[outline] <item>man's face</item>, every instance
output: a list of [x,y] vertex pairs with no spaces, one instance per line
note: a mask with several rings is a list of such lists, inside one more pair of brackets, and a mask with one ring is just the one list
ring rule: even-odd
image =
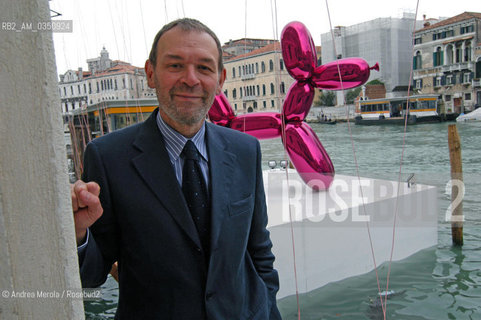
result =
[[175,27],[162,35],[157,44],[157,59],[155,67],[147,60],[146,65],[146,70],[149,87],[156,89],[161,114],[166,122],[174,128],[183,127],[200,127],[204,120],[213,102],[215,95],[220,94],[225,77],[225,70],[219,71],[218,66],[218,50],[214,40],[208,33],[193,31],[183,31],[179,28]]

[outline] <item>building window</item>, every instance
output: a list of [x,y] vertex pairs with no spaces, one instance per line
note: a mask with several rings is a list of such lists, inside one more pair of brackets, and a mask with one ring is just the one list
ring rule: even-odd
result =
[[284,66],[283,59],[280,59],[280,70],[284,70]]
[[421,52],[419,51],[417,51],[415,56],[413,60],[413,70],[422,69],[422,59]]
[[64,89],[64,96],[68,95],[66,93],[66,87],[62,88]]
[[463,34],[467,33],[474,32],[474,25],[468,25],[470,26],[465,26],[460,28],[460,33]]
[[434,67],[443,65],[443,52],[441,48],[442,47],[437,47],[436,51],[433,54],[433,65]]
[[264,84],[262,85],[263,91],[263,96],[267,95],[266,94],[266,85]]
[[419,38],[415,38],[414,43],[415,44],[421,44],[422,43],[422,39],[420,36]]
[[261,66],[262,73],[266,72],[266,69],[265,62],[263,62],[262,61]]
[[461,62],[462,52],[462,45],[461,43],[457,43],[456,46],[455,59],[456,63],[460,63]]
[[453,45],[448,45],[446,48],[446,55],[447,61],[445,61],[446,66],[447,65],[449,65],[453,64],[454,60],[454,49]]
[[239,66],[238,69],[239,76],[242,76],[241,70],[241,66]]
[[232,95],[235,100],[237,97],[236,90],[235,87],[232,91]]
[[84,93],[85,95],[87,90],[86,89],[86,84],[84,82],[83,87],[84,91],[83,89]]
[[445,38],[454,36],[454,30],[445,30],[447,31],[442,31],[437,33],[433,33],[432,37],[433,39],[434,40],[445,39]]
[[235,78],[236,77],[235,72],[235,67],[233,67],[232,70],[232,78]]
[[96,82],[97,88],[97,92],[98,94],[100,90],[99,89],[99,82],[98,81]]
[[[111,78],[109,81],[109,89],[113,89],[113,82]],[[142,91],[143,89],[143,83],[142,85]]]
[[471,61],[472,58],[471,53],[471,43],[469,40],[467,43],[466,41],[465,48],[464,57],[464,61],[467,62]]
[[415,80],[415,85],[413,86],[417,89],[422,89],[423,87],[423,79],[417,79],[419,80]]
[[434,87],[441,87],[443,85],[442,81],[443,77],[434,77],[433,80]]
[[270,85],[271,91],[271,95],[274,94],[275,90],[274,85],[272,82]]
[[451,95],[445,95],[444,101],[445,100],[446,102],[450,102],[451,100]]
[[115,90],[118,90],[117,79],[115,79],[114,82],[115,86]]
[[257,85],[257,96],[260,96],[260,87],[261,86]]
[[450,85],[454,84],[455,80],[454,82],[455,77],[452,76],[454,75],[447,75],[446,78],[446,82],[449,86]]
[[71,92],[72,97],[74,95],[73,86],[70,86]]
[[265,110],[266,106],[266,101],[263,101],[263,107]]
[[125,78],[122,79],[123,85],[123,89],[127,88],[126,87]]
[[243,93],[242,88],[243,87],[239,88],[240,98],[244,97],[243,96]]
[[285,84],[283,81],[280,86],[280,93],[283,94],[285,93]]
[[463,84],[469,84],[471,80],[471,73],[467,72],[463,74]]
[[465,100],[471,100],[471,93],[465,93]]
[[274,64],[272,60],[270,60],[269,63],[269,71],[271,71],[271,73],[274,69]]
[[271,107],[274,108],[275,106],[274,100],[271,100]]
[[260,73],[259,72],[259,66],[257,62],[256,61],[255,67],[256,65],[256,74]]
[[237,104],[234,105],[234,110],[237,111]]

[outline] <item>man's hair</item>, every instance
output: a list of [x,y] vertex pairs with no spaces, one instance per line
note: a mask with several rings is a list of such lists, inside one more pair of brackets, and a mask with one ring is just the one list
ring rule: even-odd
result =
[[218,62],[219,74],[224,69],[223,64],[221,43],[215,33],[209,28],[205,25],[199,21],[194,19],[188,18],[183,18],[171,22],[163,26],[163,27],[157,34],[154,39],[152,47],[150,52],[149,59],[154,67],[156,65],[157,53],[157,45],[159,40],[164,33],[174,28],[175,27],[179,27],[183,31],[191,31],[204,32],[208,34],[215,40],[218,52],[219,58]]

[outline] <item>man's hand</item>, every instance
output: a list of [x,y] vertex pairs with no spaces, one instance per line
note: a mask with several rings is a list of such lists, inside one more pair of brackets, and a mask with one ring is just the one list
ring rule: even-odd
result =
[[82,244],[85,240],[87,229],[102,215],[103,211],[99,198],[100,188],[98,184],[94,182],[90,182],[86,183],[80,180],[78,180],[75,184],[71,185],[71,189],[72,207],[74,215],[75,228],[77,244],[78,245]]

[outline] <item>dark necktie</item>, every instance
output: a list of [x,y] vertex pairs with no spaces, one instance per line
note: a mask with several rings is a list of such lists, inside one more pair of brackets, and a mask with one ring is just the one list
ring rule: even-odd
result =
[[208,262],[210,237],[210,208],[208,195],[206,185],[199,163],[200,158],[197,149],[192,141],[188,140],[181,154],[184,160],[182,180],[182,190],[187,204],[198,232],[207,261]]

